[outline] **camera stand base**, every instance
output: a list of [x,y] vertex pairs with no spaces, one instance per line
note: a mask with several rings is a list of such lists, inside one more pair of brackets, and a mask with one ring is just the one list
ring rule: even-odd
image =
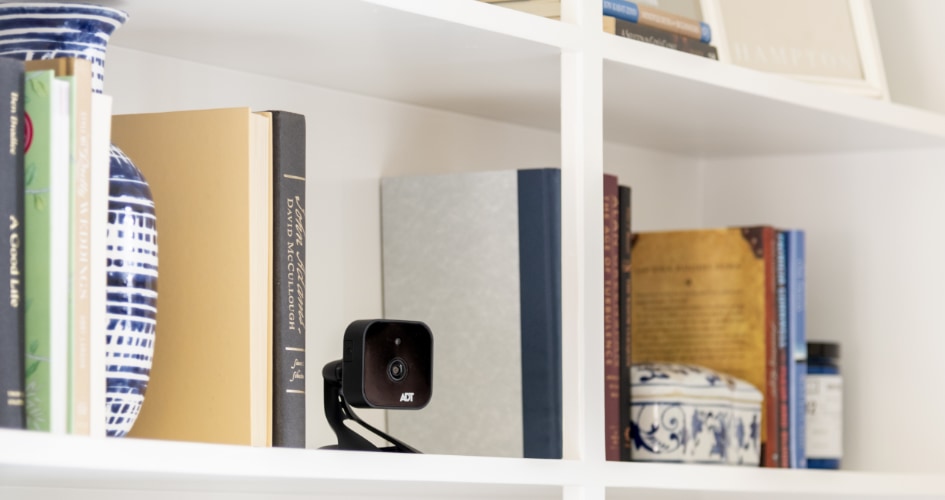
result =
[[[342,375],[342,360],[337,360],[327,364],[323,369],[324,389],[324,408],[326,417],[338,440],[338,444],[322,447],[322,449],[331,449],[361,451],[376,451],[410,453],[422,453],[412,447],[390,436],[360,419],[354,412],[343,396],[341,379]],[[378,447],[346,425],[345,420],[352,420],[374,434],[391,443],[392,446]]]

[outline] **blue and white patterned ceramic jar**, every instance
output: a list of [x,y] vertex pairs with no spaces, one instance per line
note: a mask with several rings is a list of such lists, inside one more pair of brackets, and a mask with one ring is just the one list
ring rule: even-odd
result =
[[699,366],[667,363],[633,364],[630,369],[631,393],[631,459],[639,461],[727,464],[757,466],[760,462],[760,442],[762,393],[750,384],[739,379]]
[[[152,196],[148,184],[133,163],[113,145],[111,149],[107,237],[107,332],[91,332],[106,336],[106,431],[109,436],[123,436],[131,429],[143,402],[151,367],[155,334],[158,271],[156,222]],[[102,93],[106,46],[111,34],[127,20],[127,14],[119,10],[95,5],[59,2],[0,2],[0,55],[26,60],[73,57],[91,60],[93,73],[92,92]]]

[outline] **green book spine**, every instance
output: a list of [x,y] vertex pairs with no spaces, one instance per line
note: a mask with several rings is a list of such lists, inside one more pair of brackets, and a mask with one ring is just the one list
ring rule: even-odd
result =
[[24,96],[24,104],[27,117],[26,127],[24,236],[26,251],[25,364],[26,410],[27,425],[29,429],[57,432],[65,432],[65,386],[67,338],[61,324],[67,314],[68,302],[62,303],[61,297],[68,292],[61,282],[69,280],[61,268],[63,244],[68,238],[68,210],[63,227],[62,210],[67,207],[69,178],[68,172],[54,171],[57,165],[61,169],[64,161],[68,170],[68,144],[56,144],[56,134],[62,134],[62,111],[57,112],[56,102],[61,102],[64,89],[68,93],[68,84],[56,80],[52,71],[27,72]]

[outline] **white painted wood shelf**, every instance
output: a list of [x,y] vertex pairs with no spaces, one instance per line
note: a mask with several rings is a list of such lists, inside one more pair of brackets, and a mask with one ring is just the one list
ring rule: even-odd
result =
[[[254,100],[262,106],[294,100],[316,115],[328,107],[348,135],[343,142],[329,135],[333,124],[314,123],[309,132],[326,137],[310,149],[308,192],[323,195],[312,203],[326,213],[310,213],[308,223],[319,255],[310,250],[311,269],[333,268],[309,282],[309,300],[324,299],[337,324],[354,316],[380,315],[379,276],[368,276],[379,259],[375,181],[390,172],[404,173],[450,159],[432,139],[441,126],[465,147],[463,156],[498,147],[521,158],[548,158],[532,151],[553,142],[562,168],[564,333],[565,461],[255,448],[127,439],[105,440],[0,430],[0,498],[188,498],[270,497],[363,499],[398,498],[539,498],[579,500],[658,498],[945,498],[945,475],[843,471],[818,471],[604,462],[602,320],[600,213],[600,174],[606,159],[613,170],[633,171],[635,161],[664,161],[674,168],[641,166],[641,182],[657,177],[652,191],[634,189],[635,214],[660,224],[674,218],[638,212],[636,203],[699,206],[704,221],[714,213],[692,189],[673,189],[713,167],[741,181],[744,162],[759,162],[789,180],[796,156],[808,155],[805,174],[814,178],[826,163],[850,170],[876,151],[891,163],[904,159],[923,168],[945,157],[945,116],[724,64],[601,33],[598,0],[563,0],[566,20],[582,18],[584,22],[558,22],[471,0],[104,0],[128,11],[132,18],[112,39],[122,58],[141,73],[152,65],[161,69],[143,76],[121,71],[117,105],[146,109],[152,101],[183,107],[224,102],[231,87],[281,91],[278,101]],[[891,312],[874,322],[871,316],[843,339],[863,356],[861,374],[870,370],[866,354],[890,352],[871,336],[872,351],[856,341],[872,324],[897,325]],[[880,403],[874,387],[859,387],[850,384],[853,405],[873,411]],[[813,193],[830,210],[834,199],[865,204],[873,198],[832,189]],[[420,118],[409,153],[399,151],[388,128],[408,128]],[[843,314],[830,312],[816,319],[826,332],[843,330]],[[324,426],[320,399],[310,391],[308,423]],[[835,268],[848,257],[839,253],[814,263],[816,269]],[[173,101],[153,95],[163,85],[195,88],[175,91]],[[899,369],[909,369],[919,346],[893,360]],[[374,112],[384,124],[352,139]],[[822,235],[845,223],[813,214],[805,220],[826,220]],[[858,312],[874,313],[882,308],[855,296]],[[886,260],[873,256],[854,262],[864,268],[878,268]],[[309,345],[335,345],[318,337],[326,332],[309,330]],[[874,450],[853,450],[893,470]],[[904,403],[915,403],[933,391],[915,389]],[[908,338],[914,346],[934,337],[926,330]],[[731,198],[726,182],[715,182],[716,197]],[[346,165],[349,156],[372,159],[371,165]],[[352,194],[373,196],[371,204],[346,198]],[[319,384],[317,364],[310,363],[311,384]],[[196,81],[183,79],[168,69],[182,69]],[[603,155],[617,151],[626,167]],[[841,243],[864,240],[841,233]],[[883,165],[869,164],[878,179]],[[316,259],[337,259],[320,267]]]
[[114,44],[127,48],[443,110],[556,131],[560,125],[560,54],[569,50],[591,50],[604,58],[604,139],[613,142],[706,157],[855,151],[938,146],[945,144],[945,117],[900,105],[842,94],[835,90],[738,67],[610,35],[588,27],[585,34],[576,26],[470,0],[362,0],[281,1],[277,9],[256,1],[230,2],[222,13],[218,2],[167,1],[119,3],[132,17],[115,35]]
[[633,499],[645,494],[666,497],[677,495],[734,496],[749,495],[755,498],[789,498],[800,495],[867,497],[945,497],[945,479],[932,476],[876,474],[841,471],[783,470],[717,466],[631,463],[588,463],[579,461],[494,458],[433,455],[408,455],[320,450],[279,449],[128,439],[96,439],[18,431],[0,431],[0,488],[56,490],[92,490],[124,494],[128,491],[252,493],[268,495],[303,495],[314,498],[372,497],[511,498],[561,498],[566,487],[577,485],[600,485],[607,489],[607,499]]

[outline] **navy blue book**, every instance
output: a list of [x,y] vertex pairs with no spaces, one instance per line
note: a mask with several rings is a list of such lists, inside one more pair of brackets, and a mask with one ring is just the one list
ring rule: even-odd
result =
[[630,351],[632,330],[631,325],[631,304],[632,216],[631,204],[632,192],[630,186],[619,186],[619,263],[620,267],[619,282],[619,314],[620,318],[619,339],[620,392],[618,401],[620,406],[620,461],[631,461],[630,452],[631,448],[630,431],[630,381],[629,372],[631,357]]
[[435,340],[433,392],[431,403],[420,412],[388,411],[388,432],[424,453],[537,458],[562,458],[560,187],[560,172],[557,168],[396,177],[381,179],[384,309],[386,318],[423,321],[430,326]]
[[3,243],[0,247],[0,325],[0,428],[25,428],[24,357],[24,311],[23,264],[26,253],[23,244],[24,176],[24,128],[23,105],[24,65],[22,61],[0,57],[0,94],[3,98],[3,104],[0,108],[0,120],[5,126],[5,132],[0,134],[0,221],[3,225]]

